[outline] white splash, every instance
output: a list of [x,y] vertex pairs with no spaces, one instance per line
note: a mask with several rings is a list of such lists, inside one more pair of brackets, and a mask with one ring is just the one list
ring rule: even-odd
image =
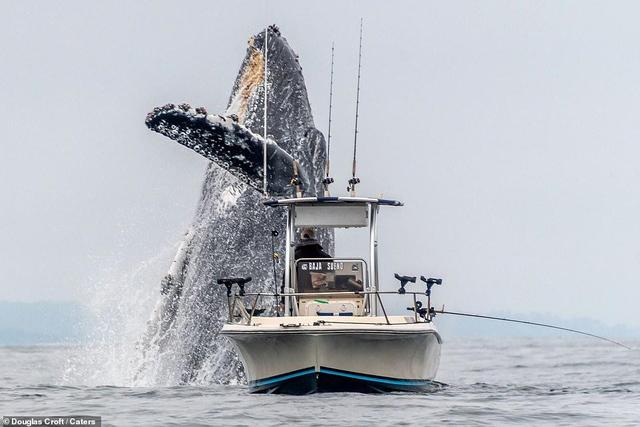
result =
[[159,298],[157,278],[161,276],[177,245],[167,248],[159,255],[141,263],[131,271],[123,274],[114,272],[112,268],[99,274],[103,277],[86,288],[84,304],[90,315],[89,325],[86,329],[91,331],[86,342],[74,348],[67,361],[62,383],[69,385],[99,385],[132,386],[136,385],[135,377],[143,355],[137,346],[146,329],[150,313]]

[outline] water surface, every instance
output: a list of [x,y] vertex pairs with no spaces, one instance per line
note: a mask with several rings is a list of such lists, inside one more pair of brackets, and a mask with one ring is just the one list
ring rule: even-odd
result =
[[[227,385],[156,387],[125,387],[108,384],[83,385],[81,380],[65,380],[70,358],[77,358],[83,348],[68,346],[0,347],[0,415],[54,415],[77,414],[102,416],[103,425],[126,426],[217,425],[234,426],[257,425],[264,426],[292,424],[313,426],[342,425],[424,425],[430,423],[473,426],[522,425],[594,426],[599,425],[640,426],[640,352],[626,350],[590,339],[553,337],[549,338],[518,338],[450,339],[444,343],[438,380],[448,384],[444,389],[424,394],[398,393],[379,395],[337,393],[306,396],[254,395],[248,393],[243,385]],[[626,341],[639,348],[640,342]]]

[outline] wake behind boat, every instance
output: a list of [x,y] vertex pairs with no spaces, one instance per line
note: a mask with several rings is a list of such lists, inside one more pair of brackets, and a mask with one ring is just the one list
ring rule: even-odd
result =
[[[423,307],[417,296],[430,296],[431,288],[440,279],[425,279],[426,292],[405,292],[405,285],[416,278],[395,275],[402,284],[397,292],[380,292],[378,276],[378,244],[377,219],[380,206],[403,206],[399,201],[353,197],[307,197],[267,201],[266,205],[287,210],[286,246],[283,291],[279,293],[249,293],[244,290],[251,278],[224,278],[217,281],[226,286],[229,303],[229,320],[220,333],[230,339],[241,356],[251,391],[296,394],[329,391],[358,391],[363,392],[400,391],[417,391],[432,388],[439,364],[442,339],[432,321],[433,311]],[[366,257],[337,258],[294,258],[295,229],[320,228],[369,228],[369,250]],[[409,316],[390,316],[385,308],[380,294],[394,294],[407,300],[413,313]],[[265,309],[257,309],[260,303],[275,299],[278,306],[277,316],[260,316]]]

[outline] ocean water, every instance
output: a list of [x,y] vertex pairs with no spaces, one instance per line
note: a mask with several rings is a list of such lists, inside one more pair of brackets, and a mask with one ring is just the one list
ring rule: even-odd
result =
[[[449,424],[471,426],[525,425],[546,426],[640,426],[640,352],[627,350],[595,340],[569,337],[547,337],[543,338],[521,338],[451,339],[444,342],[438,380],[449,385],[430,393],[397,393],[378,395],[343,393],[319,394],[307,396],[250,395],[243,385],[225,385],[136,388],[102,384],[85,385],[80,378],[71,383],[64,377],[70,361],[82,355],[83,347],[63,346],[0,347],[0,415],[67,415],[78,414],[102,416],[103,425],[124,426],[196,426],[200,425],[249,426],[293,425],[312,426],[342,425],[357,426]],[[636,348],[640,347],[640,341],[624,341]]]

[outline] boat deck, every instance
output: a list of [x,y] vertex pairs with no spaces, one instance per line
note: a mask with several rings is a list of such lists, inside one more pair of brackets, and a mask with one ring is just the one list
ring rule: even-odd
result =
[[284,333],[288,332],[297,333],[301,332],[319,334],[326,333],[347,332],[390,333],[398,334],[407,333],[411,334],[428,332],[435,333],[440,341],[440,337],[432,323],[422,321],[416,322],[413,316],[390,316],[386,318],[382,316],[292,316],[290,317],[252,317],[250,324],[226,324],[223,329],[223,335],[230,335],[246,333],[271,333],[275,332]]

